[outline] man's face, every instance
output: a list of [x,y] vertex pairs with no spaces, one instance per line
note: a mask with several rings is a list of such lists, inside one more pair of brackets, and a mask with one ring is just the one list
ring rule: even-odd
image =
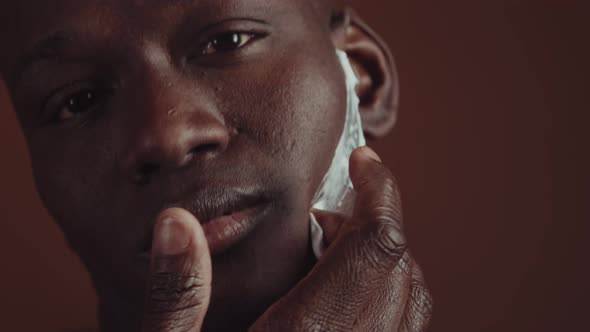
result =
[[148,269],[148,250],[156,214],[164,208],[174,206],[187,208],[202,222],[245,209],[251,224],[229,232],[207,233],[213,251],[214,275],[212,310],[217,303],[253,305],[248,298],[272,300],[273,295],[289,288],[299,277],[308,252],[308,216],[311,199],[328,167],[343,125],[345,105],[344,79],[330,37],[328,21],[319,20],[309,1],[257,0],[143,1],[132,0],[38,1],[20,1],[10,13],[15,22],[10,30],[6,77],[29,146],[38,190],[47,207],[89,269],[100,295],[111,291],[130,303],[141,300]]

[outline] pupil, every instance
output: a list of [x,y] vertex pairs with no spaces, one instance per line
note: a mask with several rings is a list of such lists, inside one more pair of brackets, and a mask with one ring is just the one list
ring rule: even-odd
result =
[[95,97],[96,97],[94,93],[90,91],[79,93],[79,94],[70,99],[69,104],[71,112],[76,113],[82,112],[91,107],[92,107],[95,102]]
[[230,48],[235,47],[235,46],[240,44],[240,34],[235,33],[231,33],[220,37],[220,38],[215,40],[214,43],[216,47],[225,48]]

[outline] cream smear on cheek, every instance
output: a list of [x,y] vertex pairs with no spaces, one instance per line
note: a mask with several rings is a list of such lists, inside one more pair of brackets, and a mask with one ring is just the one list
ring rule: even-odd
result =
[[[335,150],[331,164],[312,200],[312,208],[351,216],[355,195],[349,173],[349,158],[354,149],[366,144],[359,111],[359,99],[355,91],[358,80],[345,52],[336,49],[337,55],[344,71],[347,94],[347,107],[344,126],[339,142]],[[316,257],[320,258],[324,251],[323,232],[314,215],[310,212],[311,234],[312,247]]]

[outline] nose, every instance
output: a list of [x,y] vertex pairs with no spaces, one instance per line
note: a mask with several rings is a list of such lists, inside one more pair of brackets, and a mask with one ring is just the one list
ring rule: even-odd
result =
[[153,180],[160,175],[188,167],[192,164],[198,162],[205,162],[217,157],[225,151],[229,143],[230,135],[223,118],[216,108],[214,104],[196,90],[193,85],[189,88],[183,88],[181,82],[172,83],[169,78],[162,84],[158,84],[156,88],[147,89],[141,99],[140,106],[128,114],[132,114],[128,133],[129,143],[124,164],[125,173],[130,177],[131,181],[137,184],[146,184]]
[[129,168],[132,181],[136,183],[144,184],[149,181],[158,173],[164,173],[187,167],[197,160],[203,161],[214,158],[225,150],[228,144],[228,133],[218,121],[201,116],[197,124],[192,124],[188,121],[162,121],[144,129],[129,155]]

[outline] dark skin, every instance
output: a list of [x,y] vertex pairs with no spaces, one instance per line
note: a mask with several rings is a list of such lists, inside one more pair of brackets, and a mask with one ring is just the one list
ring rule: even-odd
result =
[[[395,120],[396,80],[393,62],[385,45],[357,16],[338,1],[277,0],[125,1],[29,1],[0,4],[11,29],[2,28],[2,41],[11,46],[1,56],[1,67],[29,147],[37,187],[44,203],[88,269],[99,297],[101,328],[105,331],[220,331],[305,330],[423,330],[430,314],[430,301],[416,266],[405,252],[397,188],[390,174],[369,150],[357,151],[351,159],[351,177],[359,194],[353,217],[347,219],[318,212],[331,248],[317,264],[310,247],[308,222],[311,199],[328,168],[343,125],[346,102],[344,77],[333,48],[345,49],[361,81],[357,87],[365,133],[374,138],[389,132]],[[214,244],[199,223],[212,218],[221,203],[237,198],[265,207],[254,227],[232,243]]]

